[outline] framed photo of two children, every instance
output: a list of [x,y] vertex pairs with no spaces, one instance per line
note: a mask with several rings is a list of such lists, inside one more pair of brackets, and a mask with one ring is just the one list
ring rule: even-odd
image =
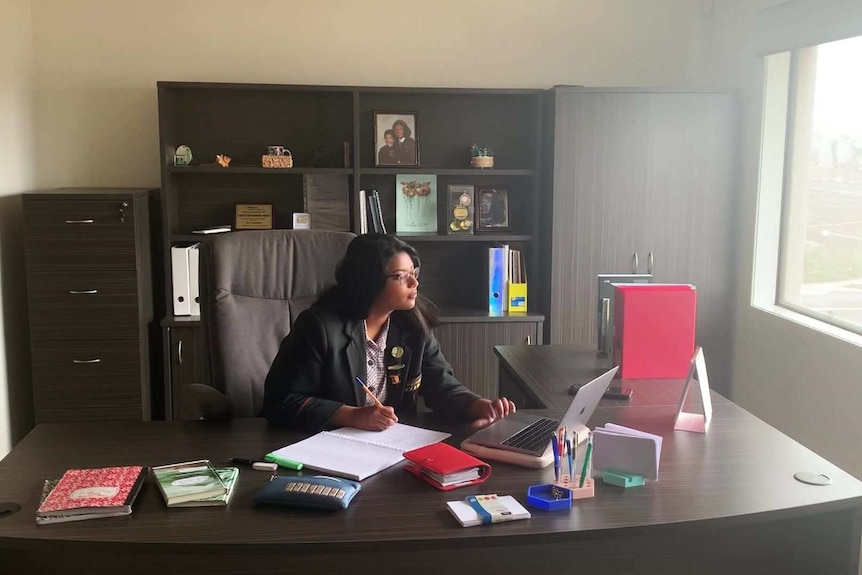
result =
[[374,111],[375,167],[391,166],[412,167],[419,167],[419,160],[417,114],[413,112],[383,111]]

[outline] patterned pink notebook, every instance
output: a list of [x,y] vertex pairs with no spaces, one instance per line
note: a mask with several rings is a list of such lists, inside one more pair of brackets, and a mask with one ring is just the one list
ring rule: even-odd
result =
[[138,466],[67,470],[55,488],[51,492],[37,511],[37,516],[52,515],[59,511],[69,515],[80,513],[97,513],[101,510],[108,511],[126,510],[131,514],[131,506],[146,478],[146,468]]

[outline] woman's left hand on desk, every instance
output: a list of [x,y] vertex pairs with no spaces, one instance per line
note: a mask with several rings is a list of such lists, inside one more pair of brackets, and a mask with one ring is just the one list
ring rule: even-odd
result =
[[468,412],[469,416],[474,419],[471,426],[474,428],[479,428],[484,427],[516,411],[515,403],[505,398],[501,398],[494,400],[483,398],[478,398],[469,407]]

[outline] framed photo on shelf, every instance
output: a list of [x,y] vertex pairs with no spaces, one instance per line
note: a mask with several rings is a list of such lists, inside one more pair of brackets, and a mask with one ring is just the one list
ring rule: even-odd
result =
[[478,208],[476,226],[476,230],[480,232],[487,231],[505,232],[509,230],[508,195],[508,190],[505,188],[482,188],[478,190]]
[[419,167],[417,116],[416,112],[374,111],[375,167],[393,166],[412,167]]

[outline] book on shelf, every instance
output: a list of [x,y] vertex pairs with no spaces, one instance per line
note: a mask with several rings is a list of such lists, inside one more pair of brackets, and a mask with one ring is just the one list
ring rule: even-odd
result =
[[379,194],[377,190],[372,190],[372,196],[375,206],[377,216],[379,220],[380,233],[386,234],[387,232],[385,223],[382,212],[382,208]]
[[[60,516],[82,516],[86,519],[131,514],[132,506],[146,478],[148,468],[139,466],[125,466],[104,468],[67,470],[41,502],[36,513],[37,519]],[[73,521],[76,519],[65,519],[65,521]],[[50,522],[60,522],[58,519]]]
[[236,467],[226,467],[222,468],[215,468],[215,470],[227,490],[225,493],[200,499],[192,500],[172,505],[171,507],[192,507],[215,506],[227,506],[232,498],[238,479],[240,470]]
[[232,231],[232,227],[229,225],[222,225],[224,226],[219,226],[204,228],[197,230],[192,231],[193,234],[200,234],[204,235],[213,234],[223,233]]
[[378,233],[386,233],[386,229],[382,214],[381,206],[377,190],[368,190],[366,193],[367,209],[367,228],[369,232]]
[[468,496],[465,500],[446,502],[449,511],[463,527],[526,519],[531,518],[531,513],[512,496],[498,496],[494,494]]
[[366,196],[366,190],[363,189],[359,191],[359,211],[360,227],[359,234],[368,234],[368,210]]
[[308,438],[274,451],[274,455],[302,463],[309,468],[346,478],[360,481],[402,461],[404,452],[436,443],[450,436],[450,434],[419,428],[398,423],[383,431],[368,431],[345,427],[330,431],[321,432]]
[[160,491],[168,507],[173,507],[186,502],[200,500],[225,495],[228,491],[217,472],[208,459],[186,462],[153,467],[153,473]]

